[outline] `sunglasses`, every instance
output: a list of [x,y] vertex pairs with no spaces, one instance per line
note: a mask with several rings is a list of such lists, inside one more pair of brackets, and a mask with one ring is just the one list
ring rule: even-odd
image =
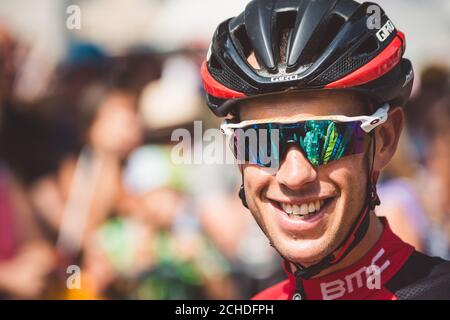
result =
[[294,118],[272,122],[256,121],[246,121],[239,123],[232,123],[224,122],[221,126],[221,130],[226,136],[238,164],[248,163],[257,165],[261,167],[267,167],[278,169],[282,159],[289,147],[293,145],[297,146],[313,166],[321,166],[340,159],[346,156],[363,153],[366,143],[370,138],[370,132],[375,128],[385,122],[388,117],[389,105],[385,104],[370,116],[362,116],[350,117],[338,115],[316,117],[308,119]]

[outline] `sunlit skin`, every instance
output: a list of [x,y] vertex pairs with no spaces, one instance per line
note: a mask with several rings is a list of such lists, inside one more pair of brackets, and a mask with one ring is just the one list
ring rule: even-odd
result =
[[[373,147],[368,143],[364,154],[352,155],[319,167],[313,167],[297,146],[291,146],[286,153],[277,172],[273,174],[263,168],[250,164],[242,165],[246,197],[250,211],[273,245],[285,259],[307,266],[317,263],[327,255],[337,249],[346,236],[365,205],[368,167],[372,161]],[[370,113],[367,106],[353,95],[348,93],[327,92],[323,93],[295,94],[267,96],[246,101],[240,108],[240,120],[269,120],[282,117],[303,116],[341,115],[354,116]],[[379,171],[385,167],[395,152],[403,123],[403,111],[399,108],[391,108],[388,121],[375,130],[376,150],[373,165],[374,171]],[[324,271],[321,275],[343,268],[362,257],[374,244],[382,233],[382,223],[371,213],[370,225],[366,236],[346,258],[336,265]],[[317,218],[310,221],[291,220],[280,207],[280,203],[299,204],[316,200],[326,200]]]
[[138,146],[141,140],[142,132],[141,124],[137,113],[135,109],[135,102],[133,97],[127,93],[118,91],[110,93],[102,102],[94,121],[89,131],[89,142],[94,149],[103,153],[117,156],[121,158],[125,157],[132,150]]

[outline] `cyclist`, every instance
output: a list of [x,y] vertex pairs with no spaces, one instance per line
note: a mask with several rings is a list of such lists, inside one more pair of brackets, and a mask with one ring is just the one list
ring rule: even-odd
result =
[[[244,180],[239,195],[273,246],[283,258],[288,279],[256,295],[256,299],[450,299],[450,262],[421,254],[393,234],[386,220],[375,216],[374,209],[379,203],[376,188],[377,177],[394,155],[404,122],[403,107],[410,96],[414,77],[411,62],[403,57],[405,50],[405,38],[378,5],[347,0],[252,0],[241,14],[220,24],[214,35],[207,59],[202,65],[201,73],[209,107],[218,117],[228,117],[221,130],[229,137]],[[252,129],[258,133],[252,136]]]

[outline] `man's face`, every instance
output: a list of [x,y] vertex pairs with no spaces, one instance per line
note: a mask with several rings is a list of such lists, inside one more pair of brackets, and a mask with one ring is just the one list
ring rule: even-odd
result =
[[[298,147],[292,145],[285,154],[278,170],[275,174],[264,168],[251,164],[242,165],[246,197],[250,210],[257,222],[280,253],[287,259],[307,266],[318,262],[337,248],[345,238],[363,207],[366,195],[368,165],[367,144],[365,153],[348,156],[319,167],[312,166]],[[352,95],[341,93],[316,94],[275,96],[251,100],[240,108],[240,120],[266,120],[284,118],[301,115],[309,116],[340,115],[354,116],[364,114],[365,106]],[[306,219],[287,214],[284,210],[287,205],[308,206],[317,209]]]

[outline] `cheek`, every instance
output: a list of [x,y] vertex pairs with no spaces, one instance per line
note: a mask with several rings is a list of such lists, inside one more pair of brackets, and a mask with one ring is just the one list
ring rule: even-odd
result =
[[364,161],[365,159],[363,155],[355,155],[346,157],[338,161],[334,164],[331,163],[326,173],[330,180],[340,192],[340,195],[349,205],[355,202],[358,203],[364,199],[365,197],[367,174],[366,166]]
[[252,197],[256,196],[258,199],[260,194],[264,189],[264,188],[268,186],[273,176],[271,174],[267,173],[265,169],[254,165],[243,165],[242,169],[244,174],[244,182],[247,194]]
[[264,192],[268,187],[274,177],[264,168],[259,167],[255,165],[243,165],[242,169],[244,178],[244,186],[246,195],[246,199],[250,209],[251,213],[256,213],[260,211],[258,206],[261,201],[261,197]]

